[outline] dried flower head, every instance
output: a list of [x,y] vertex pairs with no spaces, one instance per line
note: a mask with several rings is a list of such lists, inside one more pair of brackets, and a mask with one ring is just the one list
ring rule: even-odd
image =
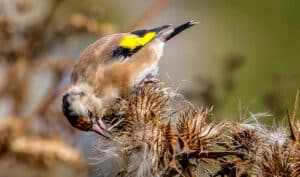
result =
[[291,170],[291,176],[294,177],[300,176],[300,146],[297,142],[296,144],[294,144],[290,152]]
[[258,168],[255,173],[259,176],[271,176],[286,177],[290,177],[292,173],[291,165],[290,156],[289,152],[284,150],[282,146],[281,147],[277,141],[275,144],[272,144],[262,150],[261,157],[262,158],[258,159],[258,163],[257,164]]
[[220,134],[224,131],[224,127],[220,124],[216,126],[211,123],[207,123],[206,121],[209,116],[211,116],[212,109],[206,109],[205,111],[199,110],[200,111],[190,110],[186,111],[188,112],[181,113],[180,117],[176,123],[176,127],[179,135],[180,140],[182,141],[183,151],[189,152],[191,151],[195,151],[200,152],[204,150],[209,150],[211,146],[215,144],[216,142],[220,140]]
[[253,153],[255,155],[257,151],[260,147],[264,145],[264,139],[262,135],[262,132],[254,126],[249,124],[232,123],[229,130],[230,141],[230,145],[226,147],[230,150],[232,150],[246,153],[250,155],[250,157]]
[[[226,125],[228,131],[222,137],[225,143],[219,144],[228,151],[239,152],[245,154],[244,158],[236,158],[239,156],[232,156],[224,158],[219,160],[221,168],[215,175],[216,176],[220,175],[245,177],[254,175],[254,170],[256,167],[257,159],[260,158],[262,149],[267,146],[274,141],[270,141],[270,134],[274,132],[269,130],[263,125],[258,122],[258,119],[264,117],[269,117],[270,115],[266,113],[260,113],[256,114],[251,114],[250,118],[245,119],[242,123],[227,122]],[[278,133],[273,135],[279,135]]]
[[149,126],[159,126],[161,122],[165,120],[167,112],[169,111],[170,105],[170,101],[171,97],[168,91],[167,93],[168,88],[164,88],[158,83],[149,83],[144,85],[138,86],[129,96],[126,100],[122,99],[116,100],[111,111],[114,117],[116,116],[110,124],[112,125],[120,120],[123,120],[119,127],[118,125],[118,132],[120,128],[127,131],[123,133],[135,131],[138,129],[145,130],[144,127]]
[[246,154],[246,158],[239,158],[232,156],[233,157],[224,158],[219,160],[221,168],[214,176],[220,175],[235,176],[245,177],[250,176],[252,169],[257,157],[256,157],[260,147],[264,145],[264,141],[260,131],[254,126],[250,124],[240,123],[227,123],[228,131],[226,136],[223,136],[224,139],[227,139],[221,146],[225,148],[227,151],[240,152]]

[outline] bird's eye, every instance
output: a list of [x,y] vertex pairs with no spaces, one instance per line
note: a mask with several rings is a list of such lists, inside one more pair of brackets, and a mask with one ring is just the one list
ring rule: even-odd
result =
[[81,91],[81,92],[72,93],[74,94],[72,95],[81,96],[79,97],[86,96],[86,93]]
[[88,115],[90,118],[93,117],[93,113],[92,112],[88,110]]

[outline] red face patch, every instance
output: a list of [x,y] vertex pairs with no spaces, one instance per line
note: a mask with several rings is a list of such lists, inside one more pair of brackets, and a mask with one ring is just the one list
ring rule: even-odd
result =
[[91,120],[82,118],[83,117],[78,117],[76,122],[75,127],[81,130],[82,130],[86,131],[91,130],[92,126],[92,124]]

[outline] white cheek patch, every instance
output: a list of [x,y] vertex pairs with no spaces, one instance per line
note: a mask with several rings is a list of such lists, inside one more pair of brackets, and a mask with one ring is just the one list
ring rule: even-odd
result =
[[69,110],[73,110],[74,114],[85,116],[87,117],[88,115],[88,111],[86,107],[83,103],[81,99],[79,97],[75,97],[77,98],[72,98],[74,99],[70,100],[70,107],[71,109]]
[[101,110],[103,106],[102,100],[94,95],[89,85],[85,84],[77,84],[70,87],[70,89],[68,91],[69,96],[68,101],[70,104],[70,110],[72,110],[73,114],[75,114],[83,116],[87,116],[89,115],[89,111],[94,112],[94,111],[101,112]]

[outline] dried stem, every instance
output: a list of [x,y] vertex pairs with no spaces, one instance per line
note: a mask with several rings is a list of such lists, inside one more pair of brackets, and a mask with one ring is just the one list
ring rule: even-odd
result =
[[20,50],[22,52],[18,55],[25,56],[28,58],[31,58],[35,56],[36,56],[37,48],[36,44],[42,40],[45,33],[45,28],[47,25],[48,27],[51,22],[53,17],[56,12],[56,11],[59,6],[63,1],[64,0],[53,0],[53,1],[47,10],[43,17],[43,20],[35,25],[34,29],[32,29],[24,49]]
[[299,142],[300,138],[298,137],[299,135],[297,128],[297,121],[296,123],[297,116],[299,105],[298,99],[299,97],[299,91],[297,90],[294,106],[293,114],[291,118],[289,117],[288,116],[289,122],[291,133],[291,138],[296,141]]

